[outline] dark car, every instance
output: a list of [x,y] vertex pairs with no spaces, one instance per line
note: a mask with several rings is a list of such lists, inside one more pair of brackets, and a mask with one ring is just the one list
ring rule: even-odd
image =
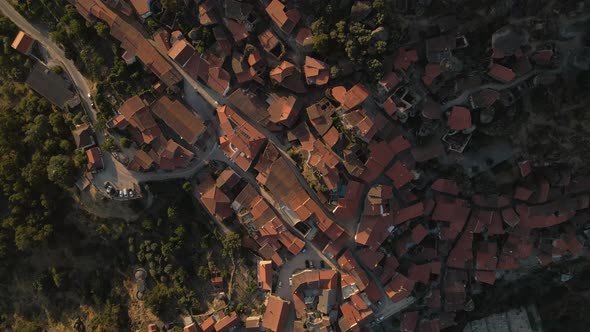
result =
[[325,263],[322,259],[320,262],[320,265],[321,269],[325,269]]
[[311,262],[309,260],[305,260],[305,264],[306,268],[309,268],[307,269],[311,268]]

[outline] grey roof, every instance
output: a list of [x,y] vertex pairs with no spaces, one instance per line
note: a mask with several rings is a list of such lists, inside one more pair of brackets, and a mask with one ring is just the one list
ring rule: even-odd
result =
[[75,94],[70,88],[70,83],[66,81],[47,67],[41,63],[37,63],[31,71],[26,81],[29,86],[38,93],[49,100],[52,103],[61,109],[72,99],[74,98]]
[[335,289],[324,289],[319,297],[318,301],[317,310],[325,314],[329,314],[330,309],[336,302],[336,297],[337,293]]

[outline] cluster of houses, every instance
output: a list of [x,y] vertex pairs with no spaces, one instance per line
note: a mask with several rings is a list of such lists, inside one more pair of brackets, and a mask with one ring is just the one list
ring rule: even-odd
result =
[[[139,96],[134,96],[124,102],[119,109],[116,116],[108,123],[108,128],[112,131],[124,135],[130,136],[139,148],[134,151],[134,155],[127,165],[127,168],[133,171],[148,171],[156,169],[170,171],[187,167],[194,156],[191,148],[207,130],[202,120],[179,101],[163,95],[150,105]],[[163,130],[169,131],[165,136]],[[160,125],[156,120],[160,119]]]
[[[26,83],[29,87],[48,100],[54,105],[61,110],[65,108],[73,108],[80,104],[80,99],[71,83],[63,77],[55,72],[44,64],[34,58],[36,61],[28,76]],[[104,165],[100,148],[97,145],[96,137],[93,128],[87,124],[82,124],[76,126],[72,133],[76,147],[84,150],[88,161],[85,176],[77,184],[81,189],[87,186],[95,173],[103,169]],[[31,56],[36,42],[33,38],[23,31],[19,31],[11,45],[13,49],[26,56]]]
[[[589,232],[584,233],[589,202],[590,180],[551,168],[534,167],[530,161],[519,162],[521,175],[512,192],[490,195],[465,193],[455,181],[426,172],[427,161],[441,159],[460,160],[478,126],[484,126],[502,115],[495,111],[513,105],[526,83],[545,70],[557,66],[558,51],[551,45],[534,48],[525,29],[509,26],[494,32],[488,60],[466,76],[464,55],[470,44],[455,19],[435,20],[426,39],[399,49],[391,56],[391,64],[378,82],[366,85],[355,80],[339,85],[331,83],[329,66],[309,52],[310,28],[293,2],[263,1],[265,15],[248,2],[207,0],[198,2],[199,24],[211,27],[216,41],[211,48],[199,52],[181,31],[158,31],[152,44],[102,2],[94,0],[76,0],[76,7],[88,20],[103,19],[111,28],[111,34],[121,42],[128,63],[138,60],[174,92],[182,77],[163,55],[174,61],[191,79],[202,82],[228,101],[216,110],[220,128],[219,147],[231,162],[231,167],[200,178],[194,194],[218,222],[236,221],[248,231],[243,244],[259,255],[258,274],[260,288],[269,292],[264,316],[248,318],[247,327],[278,332],[292,322],[296,331],[358,331],[370,322],[379,321],[382,303],[418,303],[400,317],[402,331],[437,331],[454,324],[455,311],[472,310],[471,292],[488,287],[509,272],[543,266],[569,257],[588,256]],[[195,144],[204,131],[204,124],[180,103],[165,96],[150,105],[136,96],[125,102],[110,127],[129,131],[138,145],[150,145],[150,150],[139,149],[128,167],[137,170],[185,168],[193,153],[171,139],[165,139],[154,115],[189,145]],[[308,269],[291,276],[296,321],[286,322],[290,303],[275,295],[273,272],[290,258],[303,252],[307,240],[338,264],[338,271]],[[215,313],[199,326],[204,331],[226,331],[240,322],[236,314]],[[309,167],[327,190],[313,193],[296,166]],[[151,14],[149,1],[130,2],[143,20]],[[298,147],[304,157],[298,166],[282,147]],[[342,225],[351,221],[357,226],[352,232]],[[472,166],[467,173],[475,174],[484,169]],[[488,167],[504,160],[489,160]]]

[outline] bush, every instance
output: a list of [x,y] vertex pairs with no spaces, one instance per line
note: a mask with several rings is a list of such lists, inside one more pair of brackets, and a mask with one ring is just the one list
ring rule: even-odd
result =
[[104,150],[108,152],[112,152],[116,150],[116,146],[113,139],[111,138],[107,138],[106,140],[101,143],[100,147]]
[[56,74],[61,75],[63,72],[63,68],[60,66],[54,66],[50,69]]

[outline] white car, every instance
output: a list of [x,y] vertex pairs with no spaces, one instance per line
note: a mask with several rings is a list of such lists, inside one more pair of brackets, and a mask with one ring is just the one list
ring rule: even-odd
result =
[[293,281],[291,277],[289,279],[289,286],[293,286]]
[[281,288],[282,286],[282,281],[279,281],[278,286],[278,288]]

